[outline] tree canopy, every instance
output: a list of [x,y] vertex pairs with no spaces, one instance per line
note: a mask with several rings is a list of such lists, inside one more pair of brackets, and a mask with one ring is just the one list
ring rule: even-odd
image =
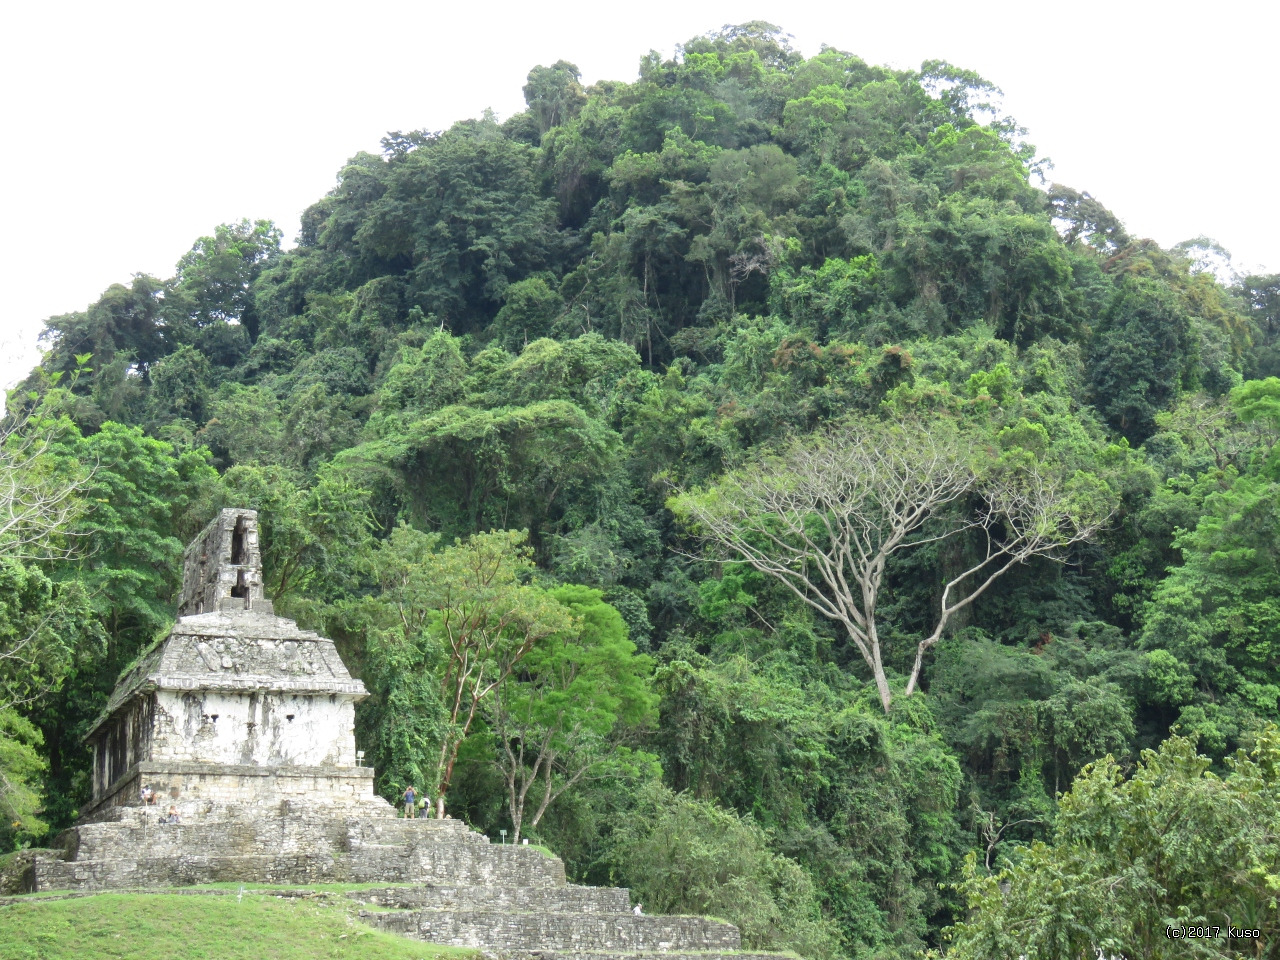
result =
[[[745,948],[790,948],[807,957],[906,960],[930,949],[965,956],[1268,956],[1276,953],[1272,725],[1280,721],[1280,280],[1233,274],[1222,246],[1199,236],[1165,250],[1080,185],[1054,184],[991,80],[942,59],[896,70],[831,47],[805,58],[778,26],[751,21],[642,56],[634,79],[591,83],[567,60],[531,67],[518,114],[464,119],[441,131],[399,130],[342,165],[334,188],[305,211],[293,244],[265,220],[217,224],[179,255],[172,277],[124,277],[84,310],[47,318],[42,361],[10,395],[0,441],[0,847],[36,844],[73,820],[88,794],[90,762],[79,741],[124,666],[171,627],[182,547],[222,505],[259,509],[266,585],[280,611],[331,637],[372,695],[357,709],[356,736],[389,799],[413,782],[491,836],[504,829],[552,846],[576,881],[628,883],[654,909],[710,911],[742,923]],[[1203,918],[1264,930],[1258,945],[1161,940],[1163,925]]]

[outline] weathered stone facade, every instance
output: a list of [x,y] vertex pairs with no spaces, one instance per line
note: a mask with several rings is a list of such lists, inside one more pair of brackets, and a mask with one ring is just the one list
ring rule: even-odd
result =
[[268,614],[272,613],[272,604],[264,595],[256,511],[243,509],[224,509],[184,551],[183,588],[178,611],[179,617],[222,611],[255,610]]
[[123,677],[87,739],[94,751],[93,804],[86,813],[131,801],[147,785],[167,800],[263,801],[305,795],[313,801],[372,798],[373,771],[357,764],[354,739],[354,704],[367,695],[363,684],[349,675],[332,642],[277,615],[263,591],[256,513],[248,510],[223,510],[185,552],[184,586],[178,621],[166,640],[145,654]]
[[[350,894],[378,911],[360,911],[365,922],[429,942],[486,949],[512,958],[630,960],[648,956],[710,960],[741,945],[735,926],[702,918],[634,916],[627,890],[570,886],[561,861],[529,846],[495,844],[454,819],[403,820],[372,790],[374,771],[358,764],[353,736],[354,704],[366,694],[363,685],[348,674],[331,642],[275,614],[262,586],[255,513],[225,509],[187,550],[180,618],[168,637],[126,673],[88,738],[94,753],[94,801],[78,824],[59,835],[56,849],[33,851],[19,860],[26,891],[146,888],[223,882],[396,884]],[[156,805],[141,804],[142,786],[156,790]],[[159,822],[171,805],[179,811],[180,823]]]

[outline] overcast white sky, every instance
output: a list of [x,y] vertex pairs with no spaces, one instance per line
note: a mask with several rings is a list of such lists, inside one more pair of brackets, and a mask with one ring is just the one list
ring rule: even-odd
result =
[[36,362],[35,339],[46,316],[83,308],[111,284],[143,271],[164,278],[196,238],[241,217],[274,219],[292,240],[300,212],[330,189],[343,161],[360,149],[376,151],[386,130],[437,129],[491,107],[504,117],[523,108],[521,88],[530,67],[564,58],[580,66],[585,81],[635,78],[639,57],[651,48],[669,56],[675,44],[724,24],[764,19],[784,27],[807,56],[827,43],[870,61],[909,68],[936,57],[976,70],[1006,91],[1005,108],[1030,130],[1030,140],[1057,165],[1052,178],[1095,194],[1125,221],[1131,232],[1168,244],[1204,233],[1233,252],[1237,264],[1280,270],[1280,193],[1274,186],[1277,6],[1228,0],[1211,4],[1080,0],[1070,3],[949,2],[801,4],[772,0],[738,3],[687,0],[634,3],[353,3],[222,0],[215,5],[149,1],[9,4],[0,18],[0,165],[4,185],[0,237],[0,385],[9,386]]

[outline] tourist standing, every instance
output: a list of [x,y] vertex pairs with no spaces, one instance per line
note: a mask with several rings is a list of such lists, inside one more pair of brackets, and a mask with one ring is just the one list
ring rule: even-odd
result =
[[412,820],[415,816],[416,792],[413,786],[409,785],[406,789],[402,797],[404,804],[404,818]]

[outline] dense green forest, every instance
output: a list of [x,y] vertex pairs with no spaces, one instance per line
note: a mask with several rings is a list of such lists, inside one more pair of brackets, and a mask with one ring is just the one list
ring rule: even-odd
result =
[[[357,735],[390,798],[412,780],[482,831],[516,830],[554,848],[577,880],[629,884],[649,910],[709,913],[740,924],[747,945],[793,949],[806,958],[975,957],[1280,957],[1280,277],[1214,274],[1219,248],[1201,237],[1170,250],[1135,236],[1091,194],[1055,184],[986,79],[939,60],[895,71],[831,48],[805,60],[776,28],[754,22],[690,40],[671,58],[643,56],[637,80],[585,86],[567,61],[529,71],[524,112],[385,137],[382,154],[357,153],[305,216],[293,248],[271,222],[240,221],[197,240],[168,280],[137,274],[82,311],[48,319],[44,362],[11,394],[0,477],[0,844],[31,845],[71,821],[87,796],[89,758],[79,741],[122,669],[172,625],[182,547],[224,504],[261,510],[267,589],[280,611],[330,636],[373,694],[359,710]],[[1260,928],[1264,939],[1169,940],[1169,923]]]

